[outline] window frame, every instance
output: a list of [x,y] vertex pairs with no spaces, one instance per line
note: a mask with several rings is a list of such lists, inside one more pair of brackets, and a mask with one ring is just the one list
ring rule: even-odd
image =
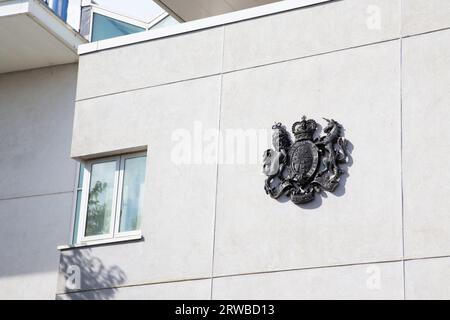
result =
[[[79,216],[79,220],[77,234],[77,238],[75,244],[86,244],[98,242],[103,242],[106,240],[114,240],[127,238],[141,236],[140,226],[135,230],[119,232],[123,191],[123,184],[125,165],[126,160],[129,159],[148,156],[146,151],[141,152],[137,152],[91,160],[84,162],[83,179]],[[115,160],[116,168],[114,174],[113,196],[112,203],[110,221],[109,232],[105,234],[89,236],[85,236],[87,217],[87,211],[91,179],[92,166],[100,163],[111,162]],[[147,171],[147,160],[146,162],[146,173]],[[146,179],[144,177],[144,184]]]
[[[70,230],[70,239],[69,243],[72,245],[78,243],[79,236],[78,232],[80,228],[79,229],[80,217],[80,213],[82,204],[81,201],[82,200],[83,184],[80,185],[80,180],[84,175],[84,168],[85,162],[77,162],[77,169],[76,178],[74,186],[72,209],[71,223]],[[79,203],[77,202],[80,198]]]

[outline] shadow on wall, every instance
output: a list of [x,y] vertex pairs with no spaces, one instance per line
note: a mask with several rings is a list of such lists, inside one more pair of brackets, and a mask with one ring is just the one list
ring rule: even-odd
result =
[[92,255],[91,249],[75,249],[62,252],[60,260],[60,268],[58,288],[58,292],[65,292],[65,294],[58,294],[56,300],[106,300],[113,299],[117,292],[117,287],[124,283],[127,279],[123,270],[117,266],[107,266],[98,258]]
[[[345,187],[348,177],[350,177],[349,169],[353,164],[353,159],[352,154],[354,149],[354,145],[346,138],[347,144],[347,158],[346,162],[339,165],[340,169],[342,169],[343,173],[340,177],[339,185],[334,192],[322,191],[318,193],[312,202],[304,204],[298,205],[300,207],[304,209],[315,209],[321,206],[323,199],[327,199],[329,197],[341,197],[345,195]],[[319,171],[323,169],[323,163],[320,163]],[[342,129],[343,133],[343,137],[345,137],[345,129]]]

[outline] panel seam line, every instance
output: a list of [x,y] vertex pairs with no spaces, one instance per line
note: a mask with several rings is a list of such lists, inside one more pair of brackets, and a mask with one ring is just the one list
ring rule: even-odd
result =
[[[389,42],[397,41],[401,38],[395,37],[384,40],[358,45],[337,49],[306,55],[280,60],[269,62],[247,67],[238,68],[231,70],[227,71],[223,71],[223,65],[221,71],[200,76],[193,77],[171,81],[163,83],[159,83],[135,88],[118,91],[109,93],[101,94],[95,96],[87,97],[75,100],[75,102],[80,102],[110,96],[131,92],[160,87],[176,84],[184,82],[197,80],[211,77],[224,75],[232,73],[254,69],[269,66],[306,59],[327,55],[340,52],[343,52],[355,49],[381,44]],[[224,58],[224,53],[222,55]]]
[[27,195],[10,197],[2,198],[1,197],[0,201],[7,201],[12,200],[29,198],[40,197],[50,196],[55,195],[59,195],[64,194],[73,193],[73,190],[67,190],[69,191],[65,191],[46,193],[33,194]]
[[218,131],[216,157],[216,175],[215,179],[216,183],[215,187],[214,206],[214,211],[213,234],[212,252],[211,273],[210,296],[210,300],[214,299],[213,298],[213,290],[214,274],[215,252],[216,230],[217,211],[218,191],[219,169],[219,165],[221,153],[220,150],[221,146],[220,141],[222,111],[222,107],[223,75],[224,58],[225,38],[225,26],[223,26],[222,41],[222,56],[221,63],[220,86],[219,99],[218,122]]

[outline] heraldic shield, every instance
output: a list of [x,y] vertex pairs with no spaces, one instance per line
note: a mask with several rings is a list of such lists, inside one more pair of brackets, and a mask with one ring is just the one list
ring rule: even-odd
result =
[[317,123],[311,119],[307,120],[304,115],[302,120],[293,124],[292,131],[295,139],[292,143],[291,135],[280,122],[271,127],[274,131],[272,138],[274,149],[267,149],[263,156],[263,171],[267,176],[265,183],[265,191],[273,198],[277,199],[283,196],[288,196],[296,204],[303,204],[313,200],[316,192],[325,191],[333,192],[339,184],[340,176],[345,172],[338,166],[347,162],[348,155],[347,150],[347,141],[341,135],[342,126],[337,121],[325,119],[328,125],[323,129],[326,135],[319,138],[313,138],[317,128]]

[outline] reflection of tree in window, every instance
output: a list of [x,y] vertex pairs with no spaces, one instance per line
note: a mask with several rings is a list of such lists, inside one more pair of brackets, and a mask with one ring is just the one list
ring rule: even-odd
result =
[[143,204],[143,196],[142,198],[145,177],[146,165],[146,157],[127,158],[124,167],[124,173],[123,188],[121,210],[120,228],[119,231],[122,232],[135,230],[139,228],[140,220]]
[[91,164],[91,178],[89,191],[89,195],[87,203],[87,214],[85,236],[91,236],[108,234],[110,230],[110,224],[113,205],[113,201],[115,192],[114,189],[117,166],[117,160],[110,161]]
[[97,181],[92,189],[89,194],[86,230],[86,236],[94,235],[98,235],[104,233],[105,224],[106,208],[106,202],[98,200],[100,195],[101,195],[103,190],[105,190],[107,186],[106,182]]

